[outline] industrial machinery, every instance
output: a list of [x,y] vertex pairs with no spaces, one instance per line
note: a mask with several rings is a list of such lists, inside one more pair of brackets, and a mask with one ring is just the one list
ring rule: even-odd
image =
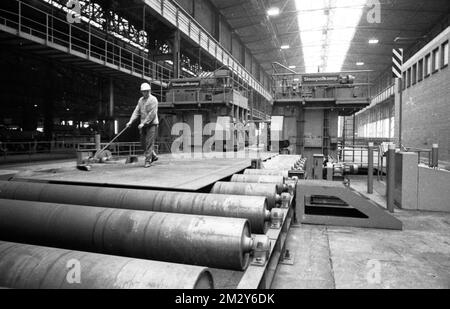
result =
[[313,178],[317,180],[325,179],[329,181],[344,181],[348,175],[354,175],[358,174],[359,170],[359,166],[356,164],[342,162],[335,157],[330,155],[326,157],[323,155],[317,154],[313,156]]
[[[214,288],[213,278],[209,270],[204,267],[167,263],[82,252],[14,243],[0,241],[0,252],[2,253],[0,261],[0,286],[18,289],[170,289],[210,289]],[[79,277],[75,274],[71,277],[70,270],[81,266]]]
[[[276,124],[272,128],[271,136],[277,136],[278,141],[287,141],[290,143],[280,143],[280,150],[292,154],[301,154],[310,159],[316,154],[322,154],[326,156],[338,149],[339,116],[348,116],[370,105],[370,88],[369,71],[347,71],[349,72],[302,74],[298,74],[294,72],[286,73],[277,73],[273,75],[274,103],[272,115],[272,122]],[[308,167],[307,171],[310,175],[312,170]]]
[[355,97],[355,76],[344,72],[345,73],[317,74],[304,74],[300,76],[297,74],[276,74],[277,79],[280,83],[276,85],[280,96],[290,98],[296,97],[303,98],[322,98],[333,97],[336,93],[337,89],[341,89],[342,95],[345,91],[342,89],[348,89],[348,97]]
[[[222,131],[224,135],[213,145],[213,151],[226,151],[230,152],[243,149],[246,140],[255,133],[247,130],[240,130],[241,126],[243,129],[249,118],[250,113],[248,89],[242,84],[232,71],[224,68],[193,78],[172,79],[169,84],[164,101],[159,104],[159,111],[161,120],[159,131],[161,144],[163,151],[172,152],[171,146],[176,138],[172,134],[173,124],[182,123],[190,126],[190,133],[184,132],[184,139],[188,138],[193,142],[183,144],[183,151],[188,147],[192,148],[197,152],[202,152],[204,143],[211,137],[202,131],[206,124],[216,124],[213,132]],[[194,138],[194,133],[200,133],[201,139]],[[198,123],[199,116],[202,123]]]
[[212,102],[231,103],[244,108],[248,108],[248,100],[240,90],[239,92],[239,87],[230,70],[224,69],[220,69],[207,75],[194,78],[173,79],[169,84],[169,89],[166,95],[166,103],[178,104],[185,103],[203,103]]

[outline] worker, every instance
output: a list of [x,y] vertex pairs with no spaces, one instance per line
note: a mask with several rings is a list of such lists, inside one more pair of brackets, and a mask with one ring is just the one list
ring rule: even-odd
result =
[[138,104],[130,120],[127,124],[128,129],[136,120],[140,119],[139,127],[141,138],[141,144],[144,149],[145,161],[145,168],[149,168],[153,162],[157,161],[158,158],[155,152],[155,145],[157,130],[159,124],[158,113],[158,99],[151,94],[151,85],[147,83],[143,83],[141,86],[142,97],[139,99]]

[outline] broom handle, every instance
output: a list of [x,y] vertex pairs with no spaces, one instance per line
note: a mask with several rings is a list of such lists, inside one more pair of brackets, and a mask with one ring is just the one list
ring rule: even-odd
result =
[[98,155],[102,153],[112,144],[129,128],[127,127],[126,127],[111,141],[101,150],[95,154],[94,158],[97,158]]

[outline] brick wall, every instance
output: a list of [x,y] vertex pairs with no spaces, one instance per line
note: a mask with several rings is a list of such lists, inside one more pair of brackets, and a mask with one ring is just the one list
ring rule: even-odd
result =
[[450,161],[450,67],[442,65],[441,59],[442,53],[442,44],[450,39],[450,27],[447,30],[418,53],[406,62],[403,70],[407,70],[429,54],[437,48],[440,48],[439,61],[439,70],[433,73],[414,84],[411,81],[411,86],[406,88],[403,94],[403,115],[402,138],[402,144],[409,147],[424,148],[431,149],[433,143],[438,143],[440,147],[440,160],[446,161]]
[[446,161],[450,161],[450,69],[447,67],[421,82],[403,92],[403,144],[408,146],[420,148],[431,148],[433,143],[439,143],[440,147],[440,158]]

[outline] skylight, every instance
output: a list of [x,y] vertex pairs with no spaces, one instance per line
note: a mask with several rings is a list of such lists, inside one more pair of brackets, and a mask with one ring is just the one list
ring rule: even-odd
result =
[[337,72],[342,70],[342,67],[359,23],[367,0],[295,0],[298,17],[299,28],[302,43],[305,66],[305,73],[330,72]]

